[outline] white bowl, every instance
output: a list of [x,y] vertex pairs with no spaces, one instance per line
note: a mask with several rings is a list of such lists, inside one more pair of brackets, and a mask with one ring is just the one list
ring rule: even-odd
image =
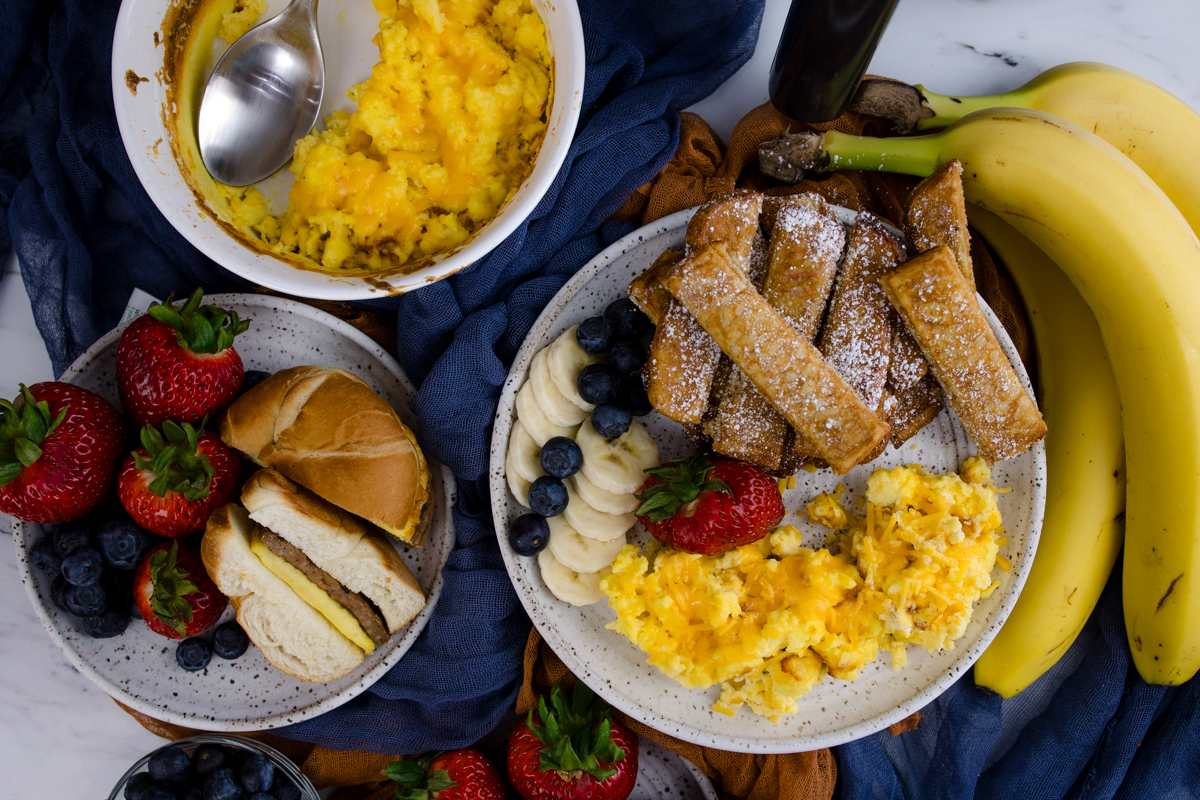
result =
[[[112,87],[119,129],[133,167],[152,201],[177,230],[197,248],[226,269],[257,284],[296,296],[341,300],[379,298],[410,291],[460,271],[493,250],[529,216],[549,188],[565,158],[575,132],[583,94],[585,59],[581,21],[575,1],[531,0],[545,24],[554,73],[554,89],[546,135],[531,172],[512,199],[462,247],[438,256],[412,273],[371,276],[337,276],[298,267],[286,259],[254,249],[230,233],[190,187],[173,150],[168,124],[171,118],[164,60],[173,52],[173,42],[162,42],[165,15],[181,5],[177,0],[124,0],[118,16],[113,44]],[[326,86],[319,119],[351,106],[345,90],[368,77],[379,56],[370,40],[377,30],[378,18],[370,3],[360,0],[327,0],[319,5],[319,26],[326,63]],[[286,169],[264,182],[268,199],[284,197],[292,175]],[[268,0],[263,20],[283,9],[287,0]]]

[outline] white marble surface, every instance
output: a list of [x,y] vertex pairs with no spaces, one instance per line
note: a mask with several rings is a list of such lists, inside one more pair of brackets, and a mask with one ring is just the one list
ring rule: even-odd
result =
[[[1194,41],[1200,30],[1200,3],[1186,0],[902,0],[876,54],[869,71],[927,85],[941,93],[986,93],[1015,87],[1049,66],[1072,60],[1104,61],[1138,72],[1200,109],[1200,53]],[[11,540],[0,537],[0,605],[7,610],[0,622],[0,773],[5,797],[97,798],[103,796],[128,764],[159,742],[70,667],[42,630],[27,601],[17,576]],[[715,93],[692,109],[704,116],[726,140],[738,118],[767,99],[766,77],[789,4],[788,0],[768,0],[756,56]],[[34,330],[27,299],[16,275],[8,273],[0,282],[0,394],[12,397],[17,381],[29,383],[50,378],[50,366]]]

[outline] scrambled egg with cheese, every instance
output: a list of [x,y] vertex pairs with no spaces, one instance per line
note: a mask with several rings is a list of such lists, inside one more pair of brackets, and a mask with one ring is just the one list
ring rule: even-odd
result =
[[[325,120],[327,128],[298,140],[290,169],[296,175],[285,213],[272,216],[259,189],[221,187],[236,225],[276,253],[305,259],[325,271],[347,275],[416,268],[428,257],[456,248],[485,223],[513,196],[530,170],[546,131],[552,65],[543,22],[527,0],[373,0],[382,20],[375,41],[382,55],[370,78],[349,91],[358,108],[352,113],[336,112]],[[226,30],[243,24],[240,18],[226,20]]]
[[906,645],[915,644],[930,650],[951,649],[967,628],[975,600],[989,596],[1000,583],[991,577],[994,566],[1008,567],[998,554],[1003,528],[989,469],[981,459],[970,458],[960,474],[930,475],[917,466],[877,469],[869,478],[863,517],[854,516],[841,506],[838,494],[821,494],[807,506],[812,519],[835,529],[826,548],[814,550],[801,546],[801,532],[787,524],[758,542],[714,556],[691,555],[653,542],[644,551],[626,544],[601,586],[618,618],[607,627],[625,635],[649,655],[649,662],[690,689],[721,684],[722,692],[714,709],[731,715],[742,704],[775,721],[796,709],[796,699],[811,690],[827,674],[850,681],[883,650],[890,654],[895,669],[906,663]]

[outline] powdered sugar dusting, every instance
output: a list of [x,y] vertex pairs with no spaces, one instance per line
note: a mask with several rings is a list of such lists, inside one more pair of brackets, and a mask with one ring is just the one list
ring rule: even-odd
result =
[[815,338],[846,242],[846,232],[824,199],[815,194],[806,193],[787,198],[788,202],[777,205],[772,226],[766,277],[763,286],[763,295],[772,306],[794,323],[809,342]]

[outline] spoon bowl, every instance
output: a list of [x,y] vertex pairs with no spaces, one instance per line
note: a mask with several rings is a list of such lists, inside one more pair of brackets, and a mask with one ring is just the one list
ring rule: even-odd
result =
[[269,177],[291,159],[296,141],[307,134],[316,122],[324,88],[324,61],[317,29],[317,0],[294,0],[278,15],[248,32],[234,42],[217,64],[205,87],[198,119],[198,143],[203,164],[215,179],[230,186],[245,186]]

